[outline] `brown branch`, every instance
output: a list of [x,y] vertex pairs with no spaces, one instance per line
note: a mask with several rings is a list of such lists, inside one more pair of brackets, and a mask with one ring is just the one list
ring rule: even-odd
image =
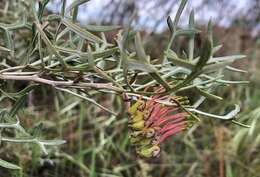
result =
[[109,83],[74,83],[74,81],[58,81],[50,80],[42,78],[37,75],[26,76],[16,75],[10,75],[3,73],[1,74],[0,75],[0,79],[3,80],[8,80],[27,81],[31,81],[43,84],[50,85],[54,87],[73,87],[88,88],[105,89],[110,90],[121,93],[125,92],[125,90],[120,88],[116,87]]

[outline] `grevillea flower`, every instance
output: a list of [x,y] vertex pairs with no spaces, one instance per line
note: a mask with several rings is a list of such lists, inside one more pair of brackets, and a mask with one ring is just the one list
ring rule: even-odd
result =
[[[176,97],[168,96],[160,96],[156,95],[151,97],[151,100],[145,101],[140,97],[134,104],[129,107],[128,111],[131,116],[129,120],[130,136],[130,142],[136,147],[136,151],[140,156],[147,157],[157,157],[160,153],[160,146],[163,141],[169,137],[186,130],[192,126],[196,120],[192,114],[184,108],[189,105],[189,101],[187,97],[175,96]],[[170,105],[163,104],[167,101],[173,103]]]

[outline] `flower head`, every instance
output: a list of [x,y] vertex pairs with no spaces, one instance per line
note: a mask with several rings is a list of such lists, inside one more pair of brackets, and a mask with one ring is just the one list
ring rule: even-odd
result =
[[[195,120],[193,115],[188,111],[184,108],[190,103],[187,97],[175,96],[176,97],[168,96],[160,96],[156,95],[151,97],[151,99],[147,101],[143,100],[141,96],[133,105],[129,107],[128,111],[131,116],[129,120],[130,135],[130,139],[131,143],[135,146],[138,154],[143,157],[157,157],[160,153],[160,144],[164,141],[169,137],[186,130],[192,126]],[[170,105],[163,104],[167,101],[173,103]]]

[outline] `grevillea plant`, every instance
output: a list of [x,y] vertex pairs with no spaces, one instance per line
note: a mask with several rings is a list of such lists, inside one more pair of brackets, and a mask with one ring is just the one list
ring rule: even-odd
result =
[[[160,151],[160,144],[167,138],[182,131],[186,130],[199,120],[196,116],[186,109],[186,107],[189,107],[189,101],[187,97],[177,96],[158,96],[156,95],[151,97],[151,100],[145,101],[141,100],[141,96],[128,110],[131,116],[129,120],[130,136],[130,140],[132,144],[136,147],[137,152],[140,156],[147,157],[155,157],[159,155]],[[167,101],[171,103],[171,105],[166,105],[161,101]]]
[[[31,92],[42,86],[50,86],[58,91],[78,97],[91,103],[119,119],[123,115],[110,108],[99,103],[94,99],[94,95],[104,93],[115,94],[129,101],[129,134],[131,143],[135,146],[137,154],[143,157],[157,157],[161,151],[160,144],[168,137],[182,131],[186,131],[203,117],[227,120],[245,127],[234,119],[241,109],[235,104],[235,109],[224,115],[217,115],[201,111],[198,107],[206,100],[222,100],[222,98],[214,94],[215,89],[227,85],[248,83],[244,81],[234,81],[224,80],[224,71],[239,72],[245,72],[230,66],[234,61],[246,57],[242,55],[216,57],[215,53],[220,49],[222,45],[214,45],[213,40],[211,22],[208,26],[208,32],[205,36],[205,40],[201,49],[195,49],[200,51],[196,57],[194,48],[195,37],[200,31],[195,28],[194,11],[190,13],[188,28],[178,28],[179,19],[188,0],[182,0],[173,22],[169,16],[168,23],[170,34],[168,44],[162,54],[162,59],[153,59],[146,52],[139,33],[128,26],[123,28],[116,26],[99,26],[77,23],[78,7],[89,0],[73,1],[71,5],[66,5],[66,0],[62,0],[59,14],[52,14],[45,9],[50,0],[32,0],[28,1],[2,1],[0,7],[6,7],[1,9],[0,26],[0,54],[1,106],[0,129],[2,142],[25,143],[36,143],[47,154],[45,146],[64,144],[63,140],[43,140],[38,132],[42,129],[40,125],[34,133],[27,133],[27,128],[23,128],[19,120],[19,113]],[[177,54],[171,47],[178,37],[186,37],[188,41],[187,53]],[[24,89],[11,93],[9,89],[13,82],[17,83],[25,81],[27,85]],[[107,31],[118,31],[114,42],[107,41],[106,36]],[[20,169],[16,165],[0,160],[0,166],[12,169]],[[188,92],[194,93],[192,99],[188,96],[180,96]],[[7,130],[15,132],[12,137],[8,137]]]

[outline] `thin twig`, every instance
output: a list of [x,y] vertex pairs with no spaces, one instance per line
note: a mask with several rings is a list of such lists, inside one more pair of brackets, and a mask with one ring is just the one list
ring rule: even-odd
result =
[[101,105],[94,100],[90,98],[80,95],[70,90],[57,87],[55,88],[58,90],[63,91],[71,94],[80,98],[87,100],[87,101],[92,103],[102,109],[116,116],[118,115],[114,112]]
[[121,93],[126,91],[125,90],[117,87],[116,87],[109,83],[74,83],[74,81],[58,81],[50,80],[42,78],[37,75],[28,76],[14,75],[6,75],[5,73],[1,73],[3,74],[0,74],[0,79],[3,80],[12,80],[29,81],[33,81],[35,82],[53,86],[54,87],[58,87],[56,86],[63,87],[69,87],[74,86],[84,88],[88,88],[105,89],[110,90]]

